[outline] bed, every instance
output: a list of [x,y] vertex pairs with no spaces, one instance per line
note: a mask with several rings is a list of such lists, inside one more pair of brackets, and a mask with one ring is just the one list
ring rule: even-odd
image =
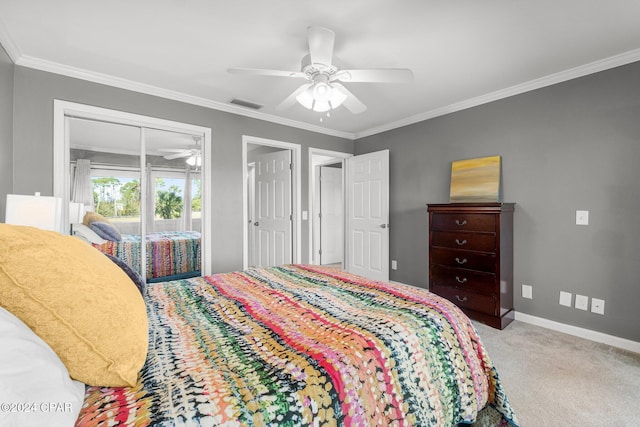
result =
[[145,296],[149,326],[149,351],[134,387],[87,387],[84,402],[75,426],[322,426],[406,426],[450,426],[462,424],[518,426],[494,366],[469,319],[453,304],[425,290],[404,285],[376,282],[337,270],[315,266],[289,265],[149,284]]
[[[200,275],[201,263],[201,236],[199,232],[193,231],[172,231],[168,232],[155,232],[146,234],[146,277],[148,282],[172,280],[191,277]],[[140,273],[141,257],[141,235],[123,234],[120,241],[108,240],[100,245],[93,242],[93,246],[102,252],[119,258]]]

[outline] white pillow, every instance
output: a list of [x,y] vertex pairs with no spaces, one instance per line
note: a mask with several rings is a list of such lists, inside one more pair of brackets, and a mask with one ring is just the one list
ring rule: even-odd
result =
[[108,241],[101,237],[90,228],[82,223],[73,223],[72,226],[73,235],[81,238],[91,243],[102,244]]
[[0,426],[40,427],[41,426],[70,427],[74,425],[84,401],[85,388],[83,383],[70,379],[67,369],[52,349],[27,326],[19,319],[0,306],[0,334],[2,341],[0,348]]

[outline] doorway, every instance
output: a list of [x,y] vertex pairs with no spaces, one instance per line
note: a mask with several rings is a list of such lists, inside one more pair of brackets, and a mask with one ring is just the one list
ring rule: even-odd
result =
[[343,166],[342,162],[317,166],[317,184],[319,187],[319,211],[318,215],[319,221],[319,264],[324,265],[334,265],[341,268],[344,262],[344,210],[343,177]]
[[[353,156],[353,154],[314,148],[309,148],[309,204],[311,211],[309,219],[309,235],[311,236],[309,244],[309,257],[310,263],[319,265],[334,264],[338,266],[344,266],[344,204],[345,200],[344,171],[344,160]],[[326,179],[323,187],[321,175],[324,170]],[[323,188],[325,193],[322,198]]]
[[309,259],[312,264],[324,263],[320,255],[321,233],[319,212],[321,187],[319,186],[315,171],[317,167],[342,162],[343,191],[342,195],[344,220],[342,269],[375,280],[388,281],[389,269],[389,252],[388,248],[389,238],[389,154],[388,150],[355,156],[351,154],[325,150],[310,148],[309,153],[310,174],[309,179],[309,205],[314,208],[309,221],[309,232],[312,237],[309,246]]
[[255,266],[261,267],[293,263],[299,263],[301,258],[300,197],[300,176],[298,172],[300,163],[300,146],[296,144],[248,136],[244,136],[242,161],[243,165],[243,237],[243,269]]

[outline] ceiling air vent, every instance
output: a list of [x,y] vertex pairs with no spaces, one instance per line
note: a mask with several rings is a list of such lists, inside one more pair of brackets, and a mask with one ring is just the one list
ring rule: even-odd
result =
[[263,105],[257,104],[249,101],[233,98],[230,102],[230,104],[234,104],[240,106],[256,110],[263,108]]

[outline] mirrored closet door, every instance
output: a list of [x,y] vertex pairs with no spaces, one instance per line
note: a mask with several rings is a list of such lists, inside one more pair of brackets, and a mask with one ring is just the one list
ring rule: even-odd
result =
[[61,150],[56,159],[54,193],[70,203],[64,215],[70,232],[84,239],[117,262],[123,263],[132,268],[147,282],[162,281],[209,274],[210,266],[205,254],[210,246],[209,231],[206,226],[207,174],[205,168],[210,140],[210,129],[203,128],[59,101],[56,101],[56,150]]

